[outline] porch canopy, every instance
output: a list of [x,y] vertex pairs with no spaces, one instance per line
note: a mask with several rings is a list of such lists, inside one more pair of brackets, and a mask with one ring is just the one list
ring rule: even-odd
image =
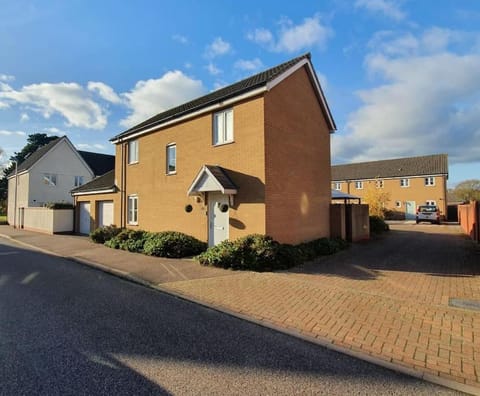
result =
[[227,173],[222,167],[215,165],[204,165],[192,183],[187,192],[188,196],[203,196],[204,193],[209,192],[220,192],[227,195],[236,195],[238,189],[234,182],[230,178]]
[[360,204],[361,202],[361,197],[356,196],[349,194],[336,190],[332,190],[332,200],[335,201],[343,201],[345,204],[350,201],[355,201],[355,200],[359,201],[356,203]]

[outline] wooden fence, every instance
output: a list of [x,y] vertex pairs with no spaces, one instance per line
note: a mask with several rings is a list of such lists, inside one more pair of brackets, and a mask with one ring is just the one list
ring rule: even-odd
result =
[[480,242],[480,205],[478,201],[472,201],[471,203],[467,204],[458,205],[458,220],[462,229],[464,233],[470,236],[475,242]]

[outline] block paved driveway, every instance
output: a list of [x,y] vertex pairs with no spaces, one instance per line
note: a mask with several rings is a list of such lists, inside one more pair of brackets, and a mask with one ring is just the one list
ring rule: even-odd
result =
[[[476,388],[480,395],[480,309],[480,278],[480,247],[462,235],[457,225],[406,224],[392,224],[390,233],[365,243],[355,244],[346,251],[282,273],[227,272],[220,277],[163,283],[161,288],[246,316],[270,325],[288,329],[316,339],[325,344],[329,344],[382,361],[414,370],[425,378],[439,381],[450,380]],[[463,307],[453,307],[452,302],[465,302]]]

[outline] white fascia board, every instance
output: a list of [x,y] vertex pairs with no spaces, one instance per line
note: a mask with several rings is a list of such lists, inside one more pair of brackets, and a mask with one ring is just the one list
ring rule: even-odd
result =
[[328,123],[331,131],[336,130],[336,126],[332,116],[329,109],[327,102],[322,89],[321,88],[310,60],[305,59],[297,63],[280,75],[268,83],[267,84],[267,90],[271,89],[277,85],[301,68],[306,65],[315,89],[318,98],[320,99],[324,112],[328,119]]
[[232,105],[238,102],[258,95],[265,92],[268,88],[264,86],[251,91],[246,93],[224,101],[219,102],[213,105],[203,108],[199,110],[174,119],[166,122],[155,125],[151,127],[132,134],[125,137],[116,139],[111,142],[114,144],[116,144],[127,141],[151,132],[161,128],[187,120],[198,116],[203,114],[208,113],[226,106]]
[[114,188],[111,189],[100,190],[96,190],[85,192],[72,192],[71,195],[73,196],[92,195],[99,194],[112,193],[116,192]]
[[17,172],[17,174],[14,173],[13,175],[9,176],[7,176],[7,180],[13,178],[23,175],[27,173],[28,173],[31,168],[29,168],[29,169],[21,171],[22,172]]

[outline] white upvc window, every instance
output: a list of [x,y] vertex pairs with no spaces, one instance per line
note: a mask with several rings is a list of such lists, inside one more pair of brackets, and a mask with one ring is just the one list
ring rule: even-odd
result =
[[334,185],[334,189],[337,190],[341,190],[341,182],[335,182]]
[[382,180],[376,180],[375,184],[376,186],[376,188],[384,188],[384,181]]
[[131,164],[137,163],[139,159],[138,144],[138,140],[133,140],[128,142],[128,163]]
[[170,144],[166,146],[166,173],[169,174],[175,174],[176,172],[176,144]]
[[425,182],[425,186],[435,186],[435,177],[425,177],[424,182]]
[[53,187],[57,185],[57,175],[55,174],[45,173],[43,176],[43,180],[44,184],[48,185]]
[[229,109],[218,112],[213,115],[213,145],[219,145],[227,143],[230,143],[234,141],[233,120],[233,109]]
[[402,179],[400,179],[400,186],[403,187],[409,187],[410,185],[410,179],[406,178]]
[[138,223],[138,196],[136,195],[132,195],[128,196],[128,214],[127,216],[128,224],[133,225],[137,225]]
[[84,184],[84,180],[83,176],[75,176],[74,179],[74,187],[78,187]]
[[363,189],[363,181],[356,181],[355,184],[355,188],[358,189]]

